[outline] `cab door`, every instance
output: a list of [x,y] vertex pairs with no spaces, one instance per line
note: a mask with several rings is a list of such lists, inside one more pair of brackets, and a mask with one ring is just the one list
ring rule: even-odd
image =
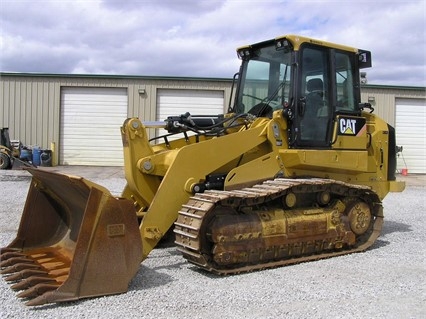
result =
[[357,55],[346,52],[336,50],[333,54],[333,72],[335,80],[335,85],[334,92],[336,97],[334,111],[334,123],[331,144],[332,149],[360,150],[366,150],[369,145],[366,119],[361,113],[359,106],[360,100],[360,83],[358,71],[355,67]]
[[309,45],[304,45],[301,50],[299,57],[300,61],[299,66],[297,92],[298,99],[297,104],[295,138],[298,147],[315,147],[322,148],[329,147],[331,133],[333,112],[332,103],[333,100],[332,87],[333,80],[331,76],[330,68],[329,49],[324,47]]
[[[355,52],[343,51],[331,48],[309,44],[304,44],[298,54],[298,62],[296,94],[296,114],[292,129],[293,141],[292,147],[299,148],[325,149],[338,148],[344,148],[351,144],[354,149],[366,148],[364,129],[352,134],[349,126],[356,122],[357,124],[352,127],[353,131],[364,128],[366,120],[361,118],[361,112],[359,108],[360,98],[360,90],[359,71],[356,66],[358,56]],[[351,143],[341,141],[343,137],[346,141],[346,137],[351,137]]]

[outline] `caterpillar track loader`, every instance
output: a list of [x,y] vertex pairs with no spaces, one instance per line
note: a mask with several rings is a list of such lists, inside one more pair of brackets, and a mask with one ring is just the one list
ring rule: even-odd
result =
[[[388,192],[404,190],[405,184],[396,180],[396,151],[395,130],[372,112],[372,105],[360,101],[360,69],[371,66],[371,53],[367,51],[293,35],[288,35],[236,49],[242,62],[239,72],[234,76],[233,97],[226,114],[207,116],[186,114],[168,117],[164,122],[143,122],[137,118],[127,118],[121,128],[127,184],[120,197],[113,197],[108,190],[83,178],[52,173],[46,170],[27,169],[33,176],[16,239],[0,251],[2,273],[30,306],[124,292],[139,266],[169,230],[173,230],[177,247],[188,261],[210,272],[221,274],[232,274],[281,266],[362,251],[371,246],[380,234],[384,216],[381,202]],[[150,139],[147,133],[160,128],[168,131]]]

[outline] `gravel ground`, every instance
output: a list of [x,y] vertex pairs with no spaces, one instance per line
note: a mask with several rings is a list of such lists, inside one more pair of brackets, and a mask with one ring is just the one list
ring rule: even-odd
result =
[[[225,277],[220,277],[203,272],[185,261],[174,247],[154,250],[141,265],[139,271],[131,283],[128,292],[124,294],[30,308],[15,297],[15,293],[4,280],[0,278],[0,318],[247,318],[426,318],[426,295],[425,290],[426,274],[425,259],[426,225],[424,216],[426,187],[424,183],[407,186],[405,192],[389,194],[384,201],[386,219],[381,236],[371,249],[366,252],[264,271]],[[0,246],[6,246],[15,236],[28,189],[30,179],[26,174],[0,174]],[[93,180],[108,188],[115,194],[119,194],[124,185],[124,178],[114,176]]]

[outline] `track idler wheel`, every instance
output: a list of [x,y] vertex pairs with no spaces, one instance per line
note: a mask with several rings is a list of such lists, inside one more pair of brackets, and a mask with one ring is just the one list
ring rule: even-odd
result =
[[358,201],[350,204],[349,205],[347,210],[348,214],[349,224],[351,230],[357,235],[361,235],[365,233],[370,227],[372,219],[372,215],[371,210],[368,204],[364,202]]

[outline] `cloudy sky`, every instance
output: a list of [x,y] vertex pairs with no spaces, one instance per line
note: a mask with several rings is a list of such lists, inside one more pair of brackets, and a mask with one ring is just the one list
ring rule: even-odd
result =
[[426,0],[343,0],[326,1],[316,0],[282,1],[275,0],[42,0],[0,0],[0,72],[34,72],[64,74],[106,74],[129,75],[209,77],[230,78],[238,69],[239,63],[235,51],[236,47],[265,40],[286,34],[299,34],[370,50],[373,55],[373,68],[367,70],[368,83],[375,84],[418,86],[426,86]]

